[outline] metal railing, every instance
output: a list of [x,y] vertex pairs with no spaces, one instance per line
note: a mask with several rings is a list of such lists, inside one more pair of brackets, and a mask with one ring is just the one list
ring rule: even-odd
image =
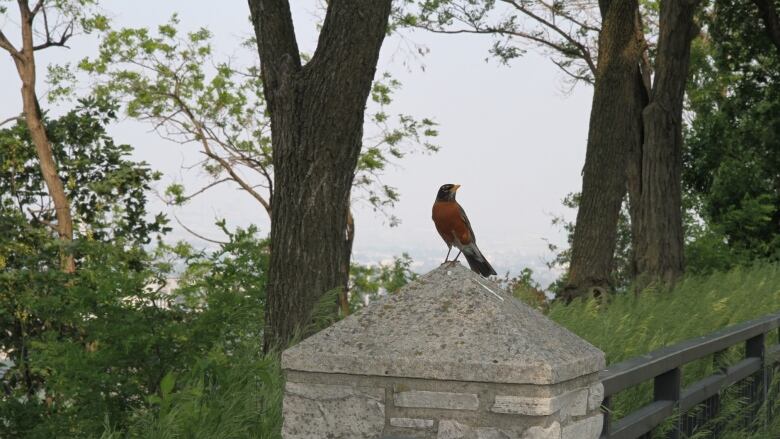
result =
[[[653,429],[677,413],[676,424],[667,434],[668,438],[675,439],[694,430],[717,416],[720,408],[720,393],[733,384],[743,384],[742,394],[750,403],[748,425],[769,393],[770,367],[780,361],[780,343],[766,348],[766,334],[780,327],[780,312],[729,327],[704,336],[692,339],[613,365],[599,374],[604,387],[605,398],[603,403],[604,419],[602,439],[633,439],[651,435]],[[691,362],[713,354],[717,363],[725,350],[745,342],[745,358],[729,367],[720,367],[717,372],[684,388],[681,383],[682,367]],[[638,385],[649,380],[653,380],[653,401],[612,423],[610,410],[612,397],[619,392]]]

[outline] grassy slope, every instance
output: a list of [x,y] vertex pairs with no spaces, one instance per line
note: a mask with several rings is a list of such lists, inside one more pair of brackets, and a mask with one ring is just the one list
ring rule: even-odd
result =
[[[612,297],[608,306],[601,306],[593,301],[575,303],[569,306],[554,305],[548,314],[551,318],[606,352],[608,365],[690,338],[707,334],[724,327],[780,311],[780,265],[765,264],[706,276],[688,277],[671,291],[647,290],[637,296],[628,294]],[[631,390],[619,394],[615,401],[614,408],[618,418],[651,400],[652,383],[648,382]],[[683,368],[684,386],[714,372],[713,358],[705,358]],[[738,360],[743,353],[741,346],[728,352],[726,361],[730,363]],[[776,330],[768,337],[768,343],[778,343]]]

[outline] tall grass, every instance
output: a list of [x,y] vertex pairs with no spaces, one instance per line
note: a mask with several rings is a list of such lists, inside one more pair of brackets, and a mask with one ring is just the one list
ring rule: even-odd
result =
[[225,349],[217,349],[196,365],[183,377],[166,376],[161,384],[162,394],[150,396],[150,406],[135,413],[128,428],[120,432],[107,427],[102,439],[136,438],[141,439],[166,439],[181,438],[204,439],[276,439],[280,437],[283,381],[278,355],[262,356],[262,346],[258,343],[248,343],[247,345],[231,348],[228,356]]
[[[688,276],[672,290],[648,289],[637,295],[625,294],[609,297],[605,304],[594,300],[576,302],[570,305],[554,304],[548,314],[551,318],[604,351],[609,365],[694,337],[705,335],[721,328],[780,311],[780,264],[760,264],[752,267],[736,268],[730,271],[703,276]],[[732,364],[742,358],[745,349],[741,345],[727,351],[716,363],[712,357],[704,358],[683,367],[683,387],[715,372],[718,366]],[[652,380],[620,393],[613,400],[614,417],[619,418],[652,400]],[[744,404],[730,400],[725,402],[723,413],[735,412]],[[733,437],[750,437],[733,426]],[[778,343],[776,330],[768,336],[768,343]],[[778,437],[776,429],[773,434]]]
[[[160,385],[161,395],[148,395],[149,405],[135,413],[128,427],[118,431],[108,424],[101,439],[275,439],[281,438],[283,388],[284,384],[279,355],[274,353],[264,355],[260,337],[246,337],[235,343],[225,343],[215,346],[207,357],[196,364],[182,377],[166,376]],[[314,307],[306,324],[298,328],[293,344],[306,337],[334,323],[338,318],[333,306],[340,290],[334,289],[324,294]]]

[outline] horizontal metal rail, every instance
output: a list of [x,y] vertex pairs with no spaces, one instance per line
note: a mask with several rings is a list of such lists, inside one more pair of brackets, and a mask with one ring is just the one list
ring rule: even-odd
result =
[[[701,337],[690,339],[614,365],[599,374],[605,389],[605,419],[602,439],[626,438],[633,439],[649,432],[678,410],[685,412],[719,393],[725,388],[764,370],[759,387],[763,386],[762,399],[766,394],[766,365],[780,361],[780,344],[765,348],[765,334],[780,327],[780,312],[764,317],[734,325]],[[742,342],[746,343],[746,358],[681,390],[681,368],[686,364],[709,355],[720,353]],[[654,401],[612,423],[609,412],[612,395],[651,379],[654,380]],[[677,438],[677,432],[671,432],[670,437]]]
[[614,365],[601,372],[600,377],[605,389],[605,395],[610,395],[653,378],[665,372],[711,354],[724,350],[758,335],[766,333],[780,326],[780,312],[757,319],[731,326],[707,335],[690,339]]

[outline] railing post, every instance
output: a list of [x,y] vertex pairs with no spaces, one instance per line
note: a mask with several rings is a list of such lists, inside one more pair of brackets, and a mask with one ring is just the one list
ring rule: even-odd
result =
[[[676,405],[680,398],[681,390],[681,369],[678,367],[655,377],[654,382],[654,401],[674,401]],[[679,415],[675,427],[667,435],[667,439],[679,439],[680,419]]]
[[[718,421],[714,422],[712,421],[717,418],[720,413],[721,405],[721,391],[713,396],[712,407],[712,411],[705,422],[709,423],[713,423],[712,428],[713,437],[717,437],[721,434],[722,422]],[[728,366],[726,358],[727,349],[716,352],[713,355],[713,365],[716,372],[725,375],[727,371]]]
[[601,406],[601,410],[603,414],[602,437],[609,437],[610,432],[611,400],[611,396],[606,396],[603,401]]
[[[771,387],[771,391],[767,393],[766,397],[767,399],[767,424],[774,419],[774,413],[773,408],[775,402],[773,398],[777,398],[778,391],[780,391],[780,386],[777,385],[775,379],[778,369],[777,359],[773,358],[771,362],[767,362],[765,358],[766,367],[768,371],[767,380]],[[780,344],[780,328],[776,328],[777,336],[777,343]]]
[[[755,376],[755,381],[751,387],[750,396],[751,404],[750,409],[751,419],[755,419],[759,412],[761,407],[765,400],[768,393],[768,387],[765,341],[765,334],[763,333],[747,340],[745,346],[745,358],[759,358],[761,362],[761,369]],[[763,424],[765,429],[767,426],[767,419],[765,418]]]

